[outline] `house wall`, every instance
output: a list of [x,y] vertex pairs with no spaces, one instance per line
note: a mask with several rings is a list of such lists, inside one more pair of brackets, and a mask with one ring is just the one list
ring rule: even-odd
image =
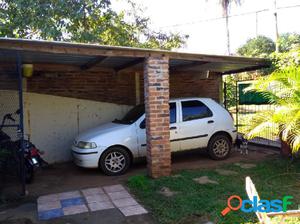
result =
[[[67,161],[71,159],[70,148],[76,136],[80,133],[88,129],[104,123],[109,122],[116,118],[121,118],[123,114],[129,110],[130,106],[124,105],[71,98],[25,92],[24,95],[24,126],[25,136],[29,136],[31,140],[37,147],[45,152],[44,158],[50,163],[57,162]],[[1,107],[0,114],[1,119],[5,113],[13,112],[18,109],[18,92],[9,90],[0,90],[0,103]],[[5,128],[5,131],[14,139],[16,139],[16,128]]]
[[[129,73],[115,74],[110,71],[52,71],[36,71],[32,78],[24,79],[24,111],[25,133],[30,135],[31,139],[37,147],[45,151],[45,158],[50,162],[58,162],[70,160],[70,147],[76,135],[79,133],[103,123],[108,122],[116,118],[121,118],[136,102],[136,87],[135,73]],[[208,78],[200,74],[175,73],[170,75],[170,98],[192,96],[209,97],[219,100],[221,79],[219,75],[211,74]],[[5,78],[0,84],[0,106],[12,104],[15,106],[9,112],[13,112],[18,106],[17,102],[18,98],[14,97],[15,103],[10,99],[13,94],[17,95],[17,91],[10,91],[15,88],[15,81],[8,82]],[[143,72],[139,72],[140,91],[140,102],[144,102],[144,85]]]
[[25,93],[24,100],[25,105],[24,110],[25,133],[30,135],[32,142],[39,148],[45,151],[45,158],[50,162],[58,162],[70,160],[71,156],[70,149],[75,137],[80,133],[101,124],[112,121],[116,118],[121,118],[123,114],[129,110],[129,106],[95,101],[71,98],[32,93]]
[[[40,72],[32,78],[27,80],[27,91],[32,92],[51,95],[69,97],[80,99],[86,99],[96,101],[107,102],[119,104],[135,105],[136,101],[136,92],[135,87],[136,85],[134,72],[117,74],[110,71],[84,71],[86,72],[73,71],[71,72]],[[212,72],[208,78],[206,74],[176,72],[178,73],[170,73],[170,98],[183,97],[193,97],[197,96],[202,97],[209,97],[219,101],[220,99],[220,92],[221,76]],[[139,72],[140,91],[140,101],[144,102],[144,85],[143,72]]]

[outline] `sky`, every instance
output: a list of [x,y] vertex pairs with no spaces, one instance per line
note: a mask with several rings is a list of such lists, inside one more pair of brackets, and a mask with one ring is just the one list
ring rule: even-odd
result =
[[[144,14],[151,19],[150,28],[167,32],[177,32],[182,34],[189,35],[186,45],[177,51],[216,54],[226,54],[226,38],[225,19],[213,19],[222,17],[222,10],[220,5],[218,4],[219,0],[133,0],[144,9]],[[229,19],[231,51],[233,53],[250,38],[260,35],[265,35],[275,40],[274,4],[274,0],[242,0],[241,6],[231,5],[230,15],[247,14],[240,16],[234,16]],[[298,7],[281,9],[277,9],[278,15],[278,27],[280,33],[291,32],[295,32],[300,33],[300,0],[277,0],[277,7],[280,8],[289,6],[298,5]],[[116,10],[127,9],[122,0],[112,0],[113,6]],[[259,13],[250,13],[261,10],[267,10]]]

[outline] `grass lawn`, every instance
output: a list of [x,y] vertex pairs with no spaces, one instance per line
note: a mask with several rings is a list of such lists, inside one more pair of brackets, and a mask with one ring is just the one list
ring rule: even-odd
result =
[[[238,174],[228,176],[220,175],[213,169],[190,170],[182,171],[170,177],[159,178],[154,180],[142,175],[130,177],[128,181],[128,186],[132,192],[138,198],[160,223],[197,223],[204,217],[215,223],[226,223],[230,224],[241,223],[255,223],[258,221],[254,213],[244,213],[240,211],[231,212],[223,218],[220,213],[225,207],[227,202],[227,198],[232,195],[238,195],[243,199],[247,199],[245,188],[245,177],[250,176],[254,183],[261,199],[273,200],[276,199],[282,199],[283,196],[290,195],[294,197],[292,200],[293,204],[287,210],[298,209],[298,202],[300,205],[300,162],[298,161],[292,163],[281,159],[274,158],[256,164],[256,167],[248,169],[243,169],[238,166],[233,164],[222,166],[221,168],[238,172]],[[202,185],[197,183],[192,179],[207,175],[212,180],[216,181],[220,184],[208,184]],[[174,196],[168,197],[161,195],[159,192],[162,187],[166,187],[174,192],[178,192]],[[300,223],[300,219],[294,218],[288,223]]]

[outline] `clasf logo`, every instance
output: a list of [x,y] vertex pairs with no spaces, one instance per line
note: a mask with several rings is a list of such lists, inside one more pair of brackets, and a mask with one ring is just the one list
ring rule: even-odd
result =
[[[264,213],[273,212],[282,212],[280,211],[286,212],[287,210],[287,206],[293,204],[290,200],[294,198],[291,196],[284,196],[281,201],[280,199],[272,200],[258,200],[258,197],[256,196],[253,197],[253,200],[243,200],[240,196],[236,195],[233,195],[228,198],[227,203],[227,207],[220,213],[224,216],[226,215],[231,211],[236,211],[240,209],[242,211],[246,213],[257,212],[266,212]],[[233,206],[232,203],[233,200],[238,201],[238,205]]]

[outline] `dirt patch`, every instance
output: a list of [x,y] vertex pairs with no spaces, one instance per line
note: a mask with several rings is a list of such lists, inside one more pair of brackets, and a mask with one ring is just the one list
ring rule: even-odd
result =
[[230,170],[220,169],[216,169],[216,172],[220,175],[226,176],[237,175],[238,173],[238,172]]
[[0,224],[34,224],[30,219],[24,218],[20,218],[22,219],[18,219],[8,220],[0,221]]
[[219,184],[217,181],[209,179],[209,177],[207,176],[203,176],[201,177],[192,179],[194,180],[194,181],[200,184]]
[[160,194],[166,197],[171,197],[177,194],[178,192],[171,191],[168,187],[162,187],[159,192]]
[[256,164],[246,163],[235,163],[235,165],[241,167],[243,169],[250,169],[256,167]]
[[[26,198],[30,197],[33,198],[43,195],[81,189],[86,188],[125,183],[130,176],[143,174],[147,175],[146,166],[146,161],[143,160],[138,162],[134,163],[133,167],[125,175],[113,177],[111,176],[106,176],[98,169],[86,169],[80,168],[71,163],[53,164],[50,168],[37,170],[35,178],[32,184],[26,186],[29,194]],[[205,151],[206,150],[192,150],[194,151],[176,153],[172,155],[172,169],[174,173],[174,178],[183,178],[178,175],[178,171],[184,170],[203,169],[216,169],[225,164],[241,163],[246,158],[237,152],[233,152],[227,160],[217,161],[211,160]],[[267,150],[263,148],[257,148],[257,151],[249,151],[249,154],[245,163],[257,162],[271,157],[263,152]],[[9,195],[8,191],[20,193],[21,186],[18,184],[11,184],[7,183],[5,191],[5,195]]]

